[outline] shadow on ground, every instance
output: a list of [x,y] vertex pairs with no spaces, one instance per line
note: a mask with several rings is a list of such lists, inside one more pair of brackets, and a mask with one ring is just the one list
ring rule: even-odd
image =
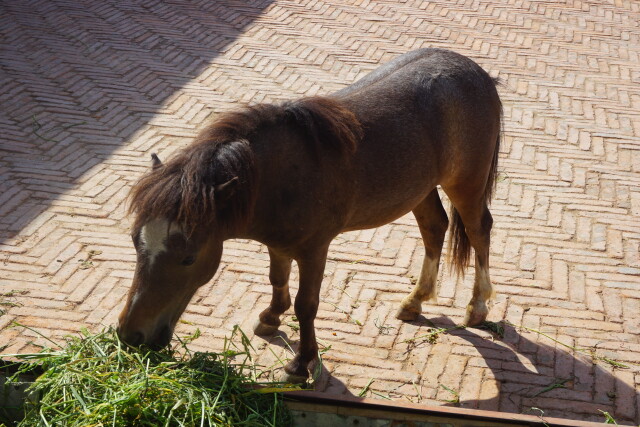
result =
[[[149,121],[179,89],[196,77],[246,29],[273,0],[212,2],[203,0],[87,1],[32,0],[0,3],[0,99],[3,105],[0,115],[0,243],[14,237],[59,198],[77,186],[84,174],[104,161]],[[132,148],[130,167],[148,162],[148,156],[140,154],[156,142],[142,140]],[[95,208],[91,194],[71,200],[80,208],[80,214],[92,215]]]
[[[601,360],[597,360],[587,353],[574,352],[560,345],[554,347],[527,339],[532,333],[524,334],[509,324],[504,324],[504,338],[495,336],[490,339],[475,332],[473,328],[454,330],[450,335],[463,339],[474,346],[498,383],[499,393],[489,400],[460,400],[459,406],[469,408],[499,407],[504,412],[519,412],[542,417],[552,417],[601,422],[605,420],[603,411],[610,413],[619,424],[638,425],[633,403],[640,395],[638,391],[615,376],[615,368]],[[442,317],[432,320],[437,327],[448,328],[455,326],[450,320]]]
[[[471,328],[449,331],[448,338],[459,341],[463,340],[473,345],[497,382],[499,391],[495,396],[487,400],[463,399],[455,403],[443,403],[443,405],[474,409],[500,408],[502,412],[522,413],[542,417],[551,417],[599,422],[604,422],[605,418],[601,411],[608,412],[621,425],[637,425],[634,412],[633,399],[640,398],[640,392],[615,376],[614,369],[601,360],[597,361],[587,354],[577,353],[571,354],[562,346],[554,347],[532,341],[512,326],[504,324],[504,338],[496,336],[488,339],[486,331],[480,334],[477,329]],[[344,382],[324,368],[314,387],[316,391],[352,397],[356,397],[348,388]],[[275,345],[291,351],[297,350],[298,340],[292,340],[283,332],[279,330],[275,336],[263,338],[271,345]],[[453,328],[456,324],[444,317],[428,320],[422,317],[418,322],[422,326],[432,325],[438,328]]]

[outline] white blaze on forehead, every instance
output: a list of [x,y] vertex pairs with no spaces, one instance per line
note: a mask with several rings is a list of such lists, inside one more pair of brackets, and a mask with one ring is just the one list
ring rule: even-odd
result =
[[140,239],[145,252],[146,252],[150,259],[152,265],[158,254],[167,251],[166,240],[170,234],[182,233],[181,227],[164,219],[153,219],[147,223],[141,228]]

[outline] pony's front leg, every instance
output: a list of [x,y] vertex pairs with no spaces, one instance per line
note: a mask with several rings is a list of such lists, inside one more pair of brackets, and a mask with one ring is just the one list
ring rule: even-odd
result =
[[299,267],[300,277],[300,283],[294,306],[296,315],[300,325],[300,341],[298,351],[293,358],[285,367],[284,381],[292,383],[304,383],[309,377],[308,365],[317,358],[318,348],[315,335],[314,322],[317,313],[319,301],[319,295],[325,267],[328,245],[319,249],[314,251],[313,255],[307,254],[302,258],[296,258]]
[[280,317],[291,305],[291,301],[288,283],[291,270],[292,258],[279,254],[271,248],[268,248],[270,257],[270,272],[269,277],[272,288],[272,299],[270,305],[259,315],[259,319],[254,328],[254,332],[258,335],[270,335],[276,332],[281,323]]

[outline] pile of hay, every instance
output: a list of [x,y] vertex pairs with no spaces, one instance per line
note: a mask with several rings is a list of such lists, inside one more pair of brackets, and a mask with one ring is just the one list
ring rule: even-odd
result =
[[[243,426],[282,426],[291,424],[291,418],[283,403],[277,388],[259,388],[256,369],[251,358],[249,340],[239,329],[235,328],[231,339],[227,340],[222,353],[191,352],[186,345],[198,336],[199,332],[181,341],[177,349],[157,351],[129,348],[120,341],[112,328],[95,335],[83,330],[81,337],[70,337],[61,350],[20,356],[24,360],[36,361],[43,371],[28,390],[38,398],[25,404],[25,418],[17,425],[22,426]],[[234,336],[241,339],[241,345],[232,344]]]

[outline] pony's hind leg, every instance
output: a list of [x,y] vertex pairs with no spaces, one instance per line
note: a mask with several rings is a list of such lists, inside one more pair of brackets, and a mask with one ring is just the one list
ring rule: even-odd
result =
[[[487,305],[487,301],[495,296],[489,273],[489,257],[490,237],[493,221],[491,214],[484,199],[474,202],[468,193],[447,192],[455,210],[452,220],[454,227],[464,231],[460,233],[458,244],[452,245],[453,257],[461,257],[466,261],[454,260],[459,272],[464,268],[463,263],[468,260],[469,242],[475,251],[475,277],[472,298],[467,307],[464,324],[471,326],[478,325],[485,321],[489,311]],[[464,247],[467,252],[466,257],[456,251],[456,246]],[[459,241],[468,238],[468,243]],[[454,232],[453,239],[457,239]]]
[[[476,222],[472,228],[465,228],[471,243],[475,250],[475,275],[473,292],[471,300],[467,307],[464,323],[466,325],[473,326],[478,325],[485,321],[489,311],[487,305],[487,301],[495,297],[495,292],[490,279],[489,270],[489,256],[490,236],[493,220],[489,210],[485,204],[482,208],[479,222]],[[464,222],[464,216],[461,215]]]
[[273,290],[271,303],[268,308],[261,312],[259,316],[259,320],[254,327],[254,332],[258,335],[270,335],[276,332],[280,324],[280,317],[291,305],[291,301],[288,283],[291,270],[292,259],[288,257],[281,255],[269,248],[270,262],[270,272],[269,277]]
[[402,302],[396,317],[401,320],[414,320],[420,315],[422,301],[435,300],[437,296],[437,278],[440,259],[443,243],[448,224],[448,218],[442,204],[436,188],[412,211],[418,224],[425,248],[425,254],[421,271],[419,278],[413,290]]

